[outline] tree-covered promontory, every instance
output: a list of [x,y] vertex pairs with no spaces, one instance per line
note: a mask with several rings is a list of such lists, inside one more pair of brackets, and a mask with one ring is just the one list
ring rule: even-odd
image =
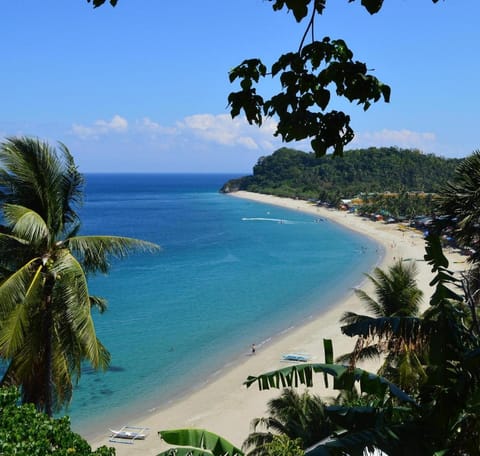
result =
[[462,160],[442,158],[431,154],[424,154],[418,150],[389,148],[371,148],[346,151],[343,157],[330,156],[316,157],[314,153],[309,153],[287,148],[281,148],[269,156],[260,158],[253,169],[253,175],[231,180],[222,187],[221,191],[226,193],[241,190],[287,197],[306,199],[310,198],[333,202],[339,198],[352,198],[360,194],[391,192],[414,192],[437,193],[453,176],[456,168]]

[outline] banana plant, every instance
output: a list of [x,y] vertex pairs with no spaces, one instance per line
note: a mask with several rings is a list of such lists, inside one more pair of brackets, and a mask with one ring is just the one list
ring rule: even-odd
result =
[[201,429],[178,429],[176,430],[163,430],[158,432],[159,436],[167,443],[176,446],[156,455],[159,456],[244,456],[243,452],[225,439],[211,432]]

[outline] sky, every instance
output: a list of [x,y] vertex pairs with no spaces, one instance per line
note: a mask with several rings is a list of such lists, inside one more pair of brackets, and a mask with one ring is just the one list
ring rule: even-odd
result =
[[[284,10],[273,12],[271,0],[185,0],[178,2],[159,0],[120,0],[114,9],[108,4],[96,9],[85,0],[5,0],[1,2],[0,140],[13,136],[35,136],[54,145],[59,140],[68,146],[82,172],[225,172],[250,174],[257,160],[283,146],[310,151],[308,142],[284,144],[274,135],[276,119],[268,119],[262,128],[248,125],[243,117],[231,118],[227,103],[228,94],[239,89],[237,84],[229,83],[228,72],[245,59],[258,57],[269,67],[282,54],[297,49],[306,26],[295,22],[293,15]],[[372,74],[392,88],[391,103],[377,102],[366,112],[356,105],[333,99],[328,109],[343,109],[350,114],[356,139],[346,148],[393,146],[413,148],[444,157],[464,158],[480,147],[478,112],[480,101],[478,82],[480,63],[478,56],[480,4],[479,0],[440,0],[436,5],[430,0],[388,0],[379,14],[369,15],[361,6],[360,1],[330,0],[323,15],[316,19],[315,30],[317,40],[326,36],[345,39],[357,60],[366,62]],[[269,78],[259,85],[259,92],[266,97],[280,90],[279,80]]]

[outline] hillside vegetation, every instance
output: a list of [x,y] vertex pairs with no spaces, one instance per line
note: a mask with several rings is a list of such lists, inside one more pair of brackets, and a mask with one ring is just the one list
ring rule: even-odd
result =
[[260,158],[253,169],[253,175],[231,180],[222,187],[221,191],[226,193],[241,190],[287,197],[307,199],[312,198],[335,203],[340,198],[351,198],[361,194],[389,192],[414,192],[437,193],[452,177],[461,159],[446,159],[430,154],[424,154],[420,151],[390,147],[388,148],[371,148],[346,151],[343,156],[325,156],[317,159],[314,154],[287,148],[281,148],[269,156]]

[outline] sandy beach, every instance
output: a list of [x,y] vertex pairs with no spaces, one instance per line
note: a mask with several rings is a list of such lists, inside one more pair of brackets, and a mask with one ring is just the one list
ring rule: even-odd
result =
[[[109,442],[108,422],[98,436],[89,440],[93,448],[106,445],[115,447],[117,455],[156,455],[167,448],[156,433],[160,430],[190,427],[207,429],[224,437],[239,447],[250,431],[250,422],[252,418],[264,416],[268,399],[279,395],[279,390],[259,391],[255,385],[248,389],[242,385],[248,375],[255,375],[285,366],[281,358],[282,353],[299,351],[310,353],[313,362],[323,362],[323,338],[332,339],[336,356],[352,350],[354,340],[342,335],[340,331],[339,318],[347,310],[362,313],[366,312],[352,290],[346,290],[343,298],[323,314],[273,340],[268,344],[257,347],[255,355],[242,357],[203,386],[189,395],[130,424],[150,428],[149,435],[145,440],[129,445]],[[230,197],[239,197],[309,213],[349,228],[373,239],[384,246],[385,254],[378,265],[384,270],[398,258],[416,261],[418,268],[418,282],[424,293],[424,309],[433,291],[428,285],[432,277],[429,266],[423,260],[425,244],[422,235],[417,231],[396,225],[370,221],[349,213],[315,206],[308,202],[246,192],[233,193]],[[466,258],[454,252],[447,252],[451,270],[464,270]],[[322,389],[323,379],[318,375],[314,390],[326,398],[335,396],[337,391]],[[366,280],[360,287],[369,293],[373,292],[370,285]],[[361,367],[374,370],[374,365],[365,365]]]

